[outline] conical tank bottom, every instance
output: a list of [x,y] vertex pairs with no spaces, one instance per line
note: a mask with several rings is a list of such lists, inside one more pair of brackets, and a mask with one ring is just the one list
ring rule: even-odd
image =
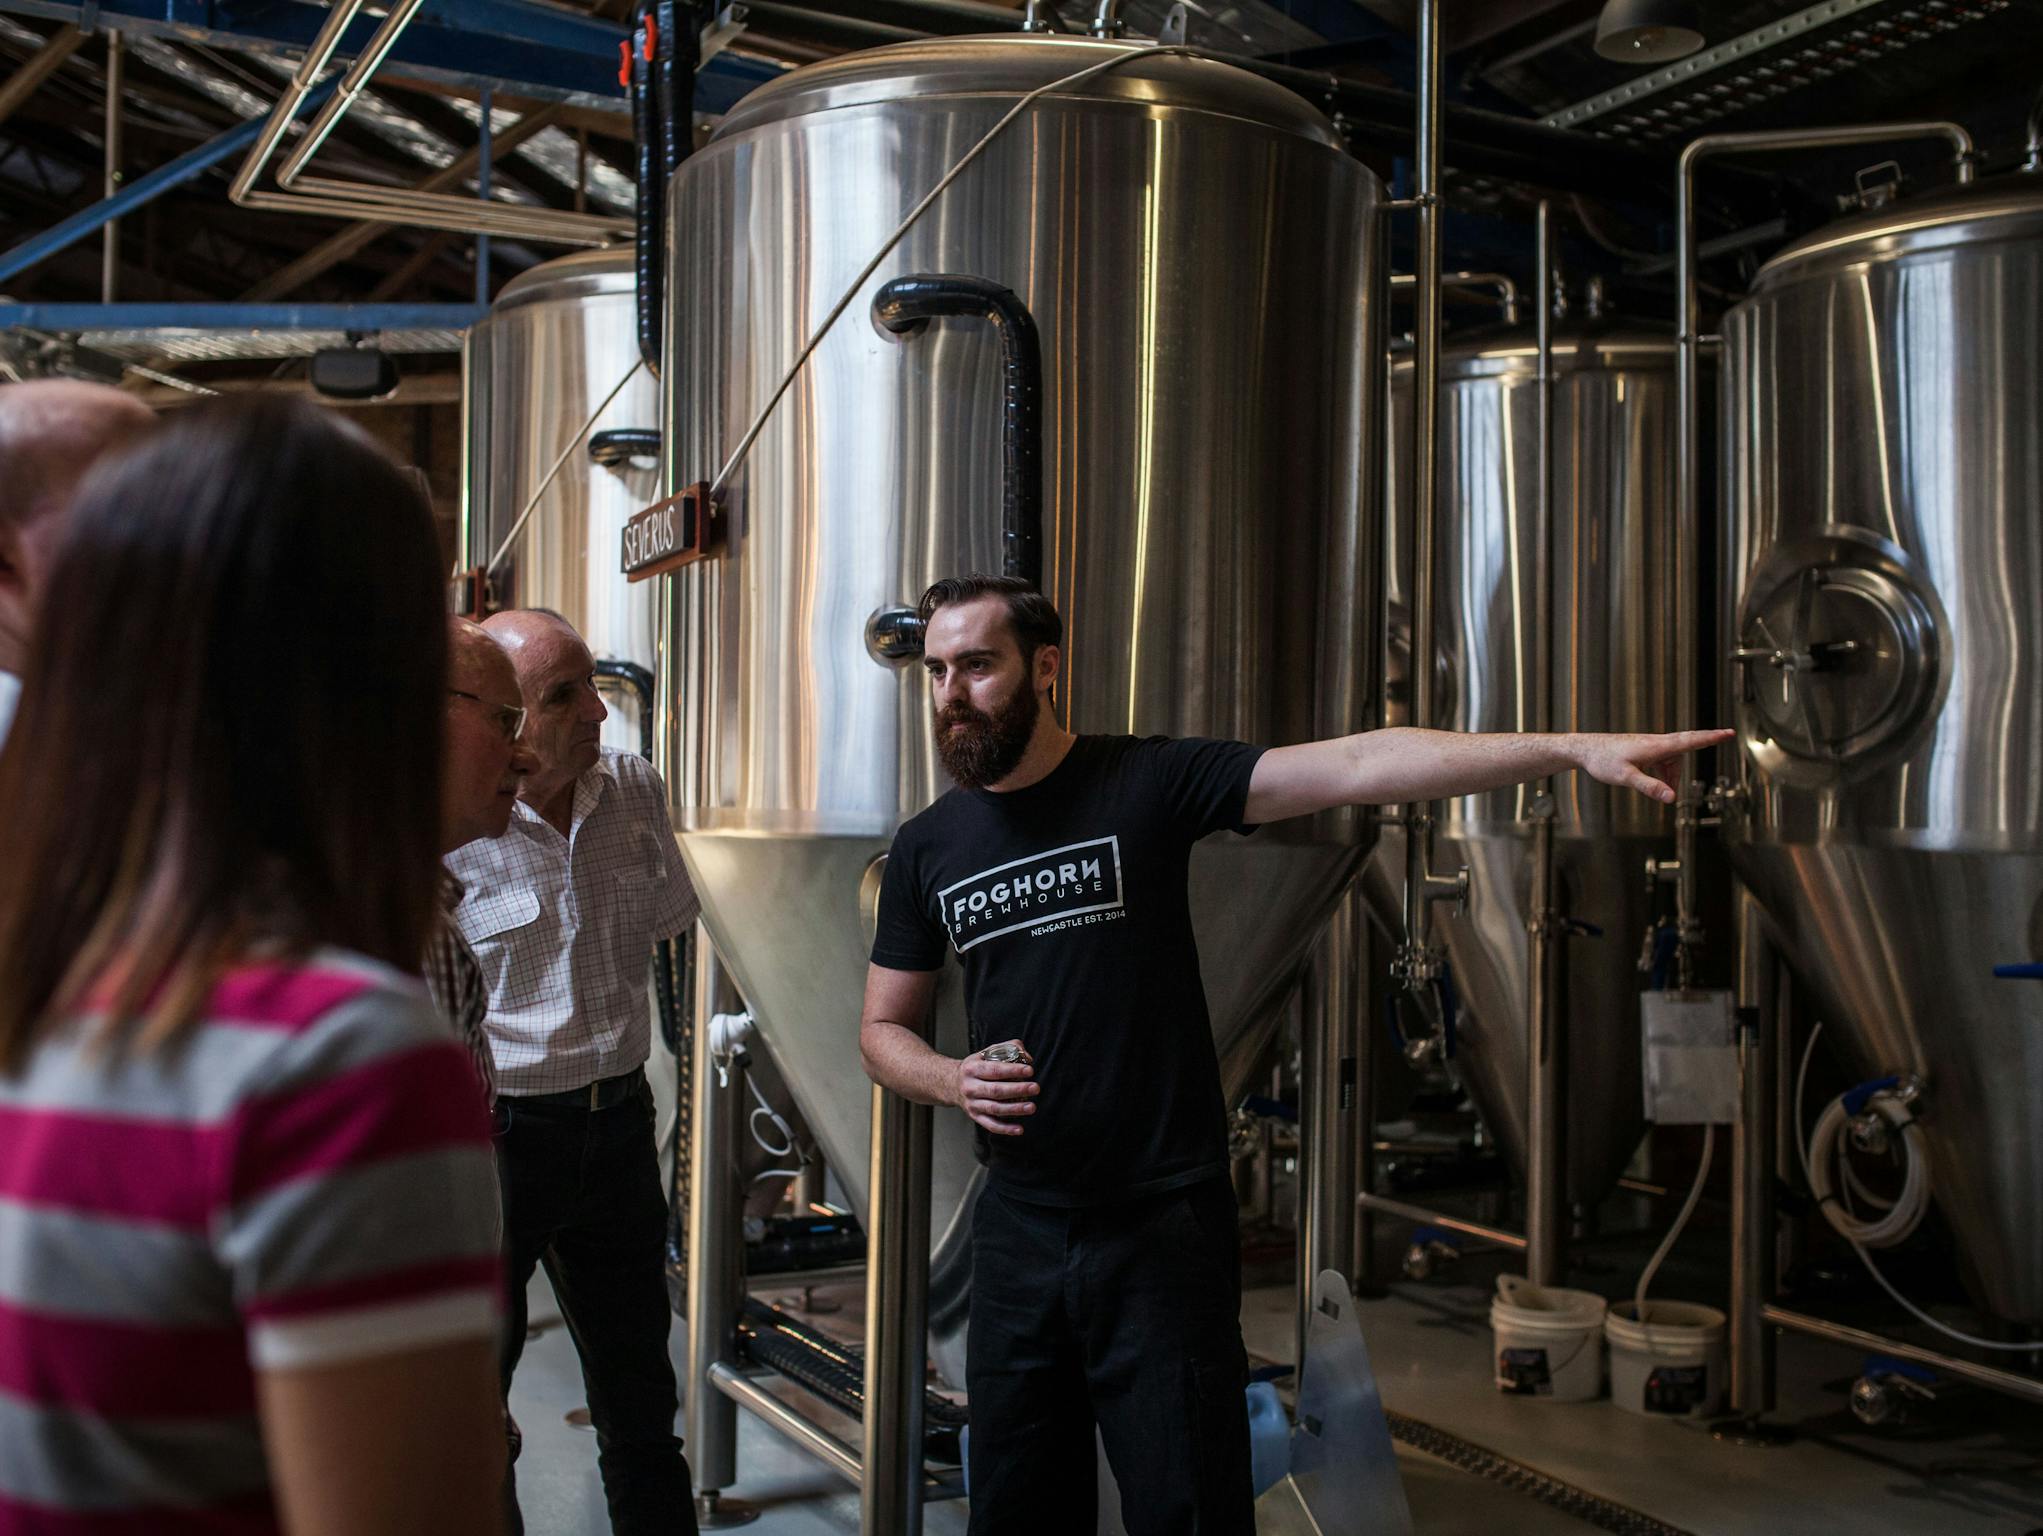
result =
[[[1825,1023],[1825,1041],[1841,1048],[1848,1069],[1858,1080],[1912,1071],[1927,1083],[1919,1111],[1934,1193],[1954,1232],[1976,1296],[1988,1310],[2011,1322],[2043,1323],[2043,996],[2043,983],[1996,979],[1993,966],[2043,956],[2043,857],[1839,843],[1816,845],[1733,843],[1737,870],[1763,905],[1800,984],[1813,995],[1803,1014]],[[1803,1107],[1810,1124],[1818,1105]]]
[[[721,829],[684,831],[681,841],[708,928],[777,1066],[861,1220],[868,1211],[871,1092],[859,1051],[859,1020],[884,838]],[[1240,1092],[1269,1039],[1307,951],[1367,853],[1363,847],[1221,836],[1194,847],[1190,877],[1194,922],[1224,1084],[1230,1097]],[[959,1113],[939,1112],[933,1126],[930,1307],[933,1356],[948,1379],[960,1380],[965,1297],[970,1275],[968,1214],[979,1176],[969,1122]],[[935,1046],[951,1056],[966,1051],[960,972],[952,963],[939,982]]]
[[[1644,1127],[1640,1065],[1639,946],[1650,917],[1639,872],[1663,839],[1603,837],[1594,842],[1558,839],[1556,849],[1565,915],[1599,927],[1600,937],[1578,932],[1563,940],[1564,1020],[1567,1034],[1569,1098],[1565,1123],[1570,1202],[1593,1207],[1609,1193],[1638,1146]],[[1470,869],[1470,897],[1466,916],[1436,906],[1435,919],[1458,1005],[1454,1065],[1521,1184],[1527,1161],[1528,1110],[1527,919],[1531,880],[1529,839],[1501,832],[1492,836],[1436,836],[1437,863]],[[1403,832],[1386,826],[1363,879],[1373,915],[1388,933],[1402,933]]]

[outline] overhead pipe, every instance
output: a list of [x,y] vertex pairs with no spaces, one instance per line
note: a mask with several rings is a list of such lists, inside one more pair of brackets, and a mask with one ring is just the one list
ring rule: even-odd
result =
[[[1412,726],[1427,730],[1435,725],[1435,553],[1439,485],[1438,436],[1441,287],[1441,50],[1439,32],[1439,0],[1420,0],[1418,15],[1418,92],[1417,153],[1413,416],[1412,632],[1411,643]],[[1434,813],[1430,804],[1413,803],[1404,808],[1406,868],[1403,896],[1403,942],[1393,962],[1393,973],[1411,990],[1421,990],[1438,982],[1444,961],[1431,936],[1433,903],[1442,900],[1465,901],[1469,879],[1465,868],[1452,876],[1437,875],[1432,866]]]
[[[1442,274],[1440,281],[1442,290],[1493,292],[1498,302],[1503,323],[1516,324],[1519,319],[1519,296],[1516,282],[1507,274],[1491,272],[1457,271]],[[1417,279],[1414,274],[1400,273],[1390,276],[1389,286],[1392,293],[1405,293],[1415,288]]]
[[[1532,842],[1531,898],[1526,923],[1528,1040],[1527,1279],[1540,1286],[1556,1286],[1564,1281],[1567,1222],[1566,1115],[1567,1051],[1560,1001],[1559,971],[1564,927],[1557,907],[1554,844],[1557,808],[1551,776],[1536,781],[1526,811]],[[1537,346],[1534,518],[1533,689],[1535,732],[1553,731],[1554,601],[1553,430],[1554,376],[1552,326],[1555,290],[1550,200],[1537,204],[1534,297]]]
[[[1973,180],[1975,159],[1972,138],[1962,126],[1945,120],[1711,134],[1693,139],[1680,154],[1676,179],[1677,397],[1676,527],[1675,532],[1676,728],[1698,728],[1698,630],[1699,460],[1698,383],[1700,346],[1694,182],[1700,164],[1722,156],[1850,147],[1923,139],[1942,139],[1952,146],[1956,182],[1967,185]],[[1648,871],[1656,880],[1673,882],[1676,893],[1676,988],[1686,990],[1694,984],[1695,957],[1705,939],[1700,916],[1699,838],[1707,801],[1692,753],[1679,758],[1674,858],[1649,862]]]
[[[104,179],[103,192],[106,199],[116,197],[122,183],[123,133],[122,99],[125,79],[125,48],[123,33],[116,29],[107,33],[106,88],[103,137]],[[102,302],[111,304],[118,298],[119,256],[119,221],[110,217],[104,225],[102,259]]]
[[305,175],[303,165],[340,119],[342,104],[359,94],[416,13],[423,0],[402,0],[389,13],[337,87],[332,87],[314,123],[278,175],[279,191],[257,190],[257,180],[277,152],[295,116],[320,89],[317,81],[332,63],[346,30],[366,8],[368,0],[337,0],[261,128],[254,146],[230,185],[230,201],[248,208],[389,222],[550,243],[599,245],[631,231],[627,221],[538,207],[486,203],[477,198],[423,192],[413,188],[391,188]]

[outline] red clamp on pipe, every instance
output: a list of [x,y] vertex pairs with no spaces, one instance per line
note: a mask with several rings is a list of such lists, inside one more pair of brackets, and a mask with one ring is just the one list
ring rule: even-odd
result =
[[657,48],[658,38],[657,25],[655,13],[649,10],[645,16],[645,34],[642,46],[642,57],[647,63],[652,63]]
[[619,76],[620,87],[628,91],[631,86],[631,58],[630,41],[626,39],[619,42],[621,62]]

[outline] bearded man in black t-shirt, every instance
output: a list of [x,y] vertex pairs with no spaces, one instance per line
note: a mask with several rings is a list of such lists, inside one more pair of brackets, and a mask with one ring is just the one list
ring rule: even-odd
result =
[[[1088,1536],[1096,1528],[1094,1426],[1099,1426],[1131,1536],[1248,1536],[1254,1529],[1240,1308],[1238,1223],[1226,1156],[1225,1109],[1189,910],[1189,850],[1201,837],[1342,806],[1433,801],[1507,786],[1574,769],[1670,803],[1674,759],[1729,738],[1728,730],[1654,735],[1477,735],[1398,728],[1270,750],[1228,741],[1074,735],[1058,725],[1049,700],[1061,666],[1062,620],[1047,599],[1021,580],[975,576],[938,582],[920,600],[937,751],[956,786],[898,830],[885,868],[862,1018],[861,1049],[872,1080],[918,1103],[960,1107],[975,1124],[988,1178],[973,1214],[974,1271],[967,1341],[972,1536]],[[923,1037],[940,969],[953,950],[963,966],[971,1055],[941,1056]],[[1022,1060],[989,1060],[989,1047],[1019,1047]]]

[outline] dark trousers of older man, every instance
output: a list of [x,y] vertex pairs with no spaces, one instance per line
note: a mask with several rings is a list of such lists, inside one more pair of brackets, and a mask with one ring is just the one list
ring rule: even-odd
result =
[[[596,1432],[599,1466],[614,1536],[696,1536],[689,1468],[674,1430],[678,1395],[668,1352],[670,1316],[663,1271],[666,1212],[655,1145],[651,1091],[642,1071],[588,1108],[588,1094],[499,1098],[495,1115],[497,1163],[504,1210],[509,1315],[501,1358],[502,1383],[507,1396],[527,1328],[526,1290],[536,1266],[544,1265],[580,1359],[588,1406]],[[507,1525],[514,1534],[524,1531],[512,1481],[506,1480]]]

